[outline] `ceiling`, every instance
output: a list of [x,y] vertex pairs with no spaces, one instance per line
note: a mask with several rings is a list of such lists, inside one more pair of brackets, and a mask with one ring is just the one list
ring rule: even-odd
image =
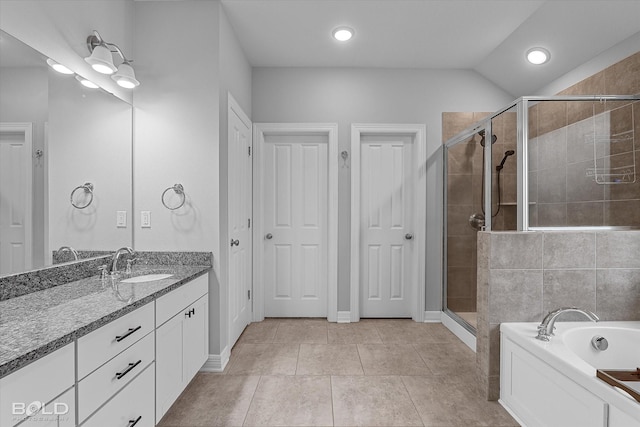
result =
[[[514,96],[529,95],[611,47],[640,31],[640,0],[328,0],[222,0],[225,11],[252,66],[257,67],[353,67],[473,69]],[[546,64],[534,67],[525,61],[525,50],[535,46],[546,47],[551,53],[551,60]],[[343,25],[355,28],[355,37],[346,44],[332,40],[331,32],[335,27]]]

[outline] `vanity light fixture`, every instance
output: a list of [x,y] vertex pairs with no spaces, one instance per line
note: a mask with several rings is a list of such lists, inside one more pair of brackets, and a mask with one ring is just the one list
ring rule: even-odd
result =
[[334,29],[332,32],[333,37],[337,40],[341,42],[345,42],[351,39],[355,33],[353,29],[345,26],[341,26]]
[[76,80],[78,81],[84,86],[91,89],[98,89],[99,87],[98,85],[94,83],[89,80],[82,77],[78,75],[75,76]]
[[49,66],[56,71],[62,74],[70,75],[75,73],[74,72],[65,66],[61,64],[57,63],[57,62],[50,58],[49,57],[46,61]]
[[135,77],[134,71],[129,62],[125,60],[120,66],[115,74],[111,76],[113,80],[115,80],[118,85],[125,88],[130,89],[137,87],[140,83]]
[[[127,59],[120,48],[116,45],[105,41],[95,29],[92,35],[88,36],[87,41],[87,46],[91,55],[84,60],[91,65],[93,69],[103,74],[109,74],[116,83],[122,87],[129,89],[137,87],[140,83],[135,77],[135,73],[131,64],[133,60]],[[117,68],[113,61],[113,53],[117,53],[123,62]]]
[[528,50],[526,54],[527,60],[532,64],[537,65],[541,65],[549,61],[550,57],[550,53],[547,49],[539,47],[535,47]]

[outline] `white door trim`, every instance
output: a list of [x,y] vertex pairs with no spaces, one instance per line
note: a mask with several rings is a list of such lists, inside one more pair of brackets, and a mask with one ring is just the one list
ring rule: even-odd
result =
[[[249,133],[248,137],[252,138],[252,123],[250,119],[242,109],[230,92],[227,93],[228,100],[227,111],[227,139],[229,139],[229,126],[228,126],[231,114],[235,114],[247,128]],[[227,321],[227,335],[230,341],[232,334],[232,323],[233,310],[231,310],[232,299],[231,298],[231,284],[229,279],[231,274],[231,247],[227,244],[227,307],[228,318]],[[227,217],[227,238],[231,233],[231,225]],[[229,208],[229,194],[227,194],[227,213]],[[250,150],[252,146],[252,142],[250,139],[248,143]],[[229,156],[227,150],[227,164],[229,161]],[[227,184],[227,190],[229,187],[228,182]],[[248,252],[251,255],[253,251]],[[234,342],[229,344],[233,346]],[[254,245],[252,241],[250,245]],[[253,275],[251,271],[249,275]],[[251,268],[254,265],[250,264]],[[249,307],[251,310],[251,303]]]
[[413,303],[411,307],[412,319],[418,322],[424,322],[426,272],[425,268],[426,258],[426,126],[421,124],[352,124],[351,130],[351,264],[350,281],[351,285],[350,302],[351,322],[357,322],[360,318],[360,210],[361,185],[360,181],[361,149],[361,135],[410,135],[414,137],[416,150],[414,154],[414,169],[417,173],[417,180],[415,184],[415,200],[413,217],[415,222],[414,243],[417,250],[414,253],[412,262],[415,280],[410,289]]
[[33,124],[30,122],[6,122],[0,124],[0,133],[19,133],[24,135],[25,152],[29,153],[29,158],[27,159],[22,179],[24,179],[26,192],[25,205],[25,266],[27,270],[32,269],[33,265],[33,228],[33,218],[32,214],[33,194],[33,165],[32,161],[33,149]]
[[234,111],[244,124],[251,129],[252,125],[251,121],[231,94],[232,93],[228,93],[228,109]]
[[263,240],[264,232],[263,219],[260,215],[264,205],[264,190],[262,177],[263,169],[262,160],[266,134],[316,134],[327,135],[328,141],[327,177],[328,181],[328,238],[327,242],[328,258],[327,320],[333,322],[337,321],[337,297],[338,275],[337,260],[338,246],[338,124],[328,123],[255,123],[253,129],[253,216],[254,220],[253,229],[253,286],[254,298],[253,321],[260,321],[264,320],[264,303],[263,260],[262,245],[255,243]]

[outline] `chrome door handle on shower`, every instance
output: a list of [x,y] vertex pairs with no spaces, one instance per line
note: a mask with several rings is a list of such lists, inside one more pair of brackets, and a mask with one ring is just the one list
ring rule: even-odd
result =
[[235,244],[235,246],[239,246],[239,242],[240,243],[238,239],[234,240],[235,239],[231,239],[231,246],[232,248]]
[[273,235],[271,233],[267,233],[265,236],[266,239],[269,240],[273,238]]
[[413,239],[413,235],[411,233],[407,233],[405,236],[406,241],[407,240],[411,240]]

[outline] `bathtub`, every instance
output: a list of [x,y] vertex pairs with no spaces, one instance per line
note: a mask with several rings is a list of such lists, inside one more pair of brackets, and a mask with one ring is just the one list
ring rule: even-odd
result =
[[[634,369],[640,366],[640,322],[556,322],[555,336],[548,342],[535,339],[538,323],[503,323],[500,327],[500,388],[500,402],[523,427],[640,427],[640,403],[623,391],[608,384],[596,377],[596,369]],[[604,336],[609,345],[606,351],[596,351],[591,344],[593,336]]]

